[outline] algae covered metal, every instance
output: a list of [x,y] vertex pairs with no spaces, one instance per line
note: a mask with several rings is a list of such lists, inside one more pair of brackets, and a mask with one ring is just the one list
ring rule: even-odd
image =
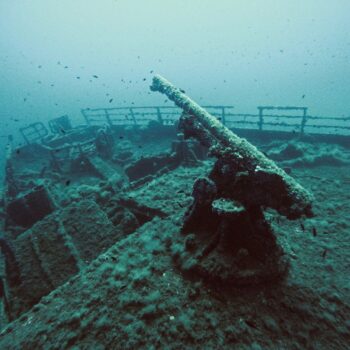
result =
[[193,137],[209,149],[209,153],[217,158],[209,175],[201,177],[194,182],[192,195],[193,199],[184,216],[181,230],[184,248],[174,255],[175,262],[185,271],[198,274],[210,281],[229,283],[237,285],[251,285],[279,279],[286,275],[289,265],[283,247],[277,240],[272,227],[265,216],[265,208],[271,208],[291,220],[304,216],[308,217],[312,216],[312,198],[311,194],[248,141],[239,137],[187,96],[182,90],[177,88],[161,76],[155,76],[150,90],[162,92],[179,107],[184,110],[179,122],[179,128],[184,134],[185,138]]
[[248,141],[237,136],[214,117],[188,97],[181,89],[177,88],[161,76],[155,76],[150,90],[162,92],[179,107],[183,109],[184,113],[180,120],[180,126],[183,130],[186,137],[194,137],[210,148],[211,153],[219,158],[218,162],[212,172],[212,176],[216,178],[221,185],[219,191],[224,191],[223,195],[241,200],[248,206],[260,205],[272,208],[291,219],[297,218],[303,215],[311,216],[312,197],[309,192],[305,189]]

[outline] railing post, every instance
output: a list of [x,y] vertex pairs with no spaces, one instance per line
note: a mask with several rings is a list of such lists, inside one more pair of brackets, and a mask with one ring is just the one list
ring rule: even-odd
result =
[[304,134],[304,131],[307,120],[307,108],[303,108],[303,114],[302,118],[301,123],[300,133],[303,134]]
[[130,114],[131,116],[135,125],[137,124],[137,123],[134,112],[132,107],[129,108]]
[[158,121],[162,126],[163,124],[163,119],[161,113],[160,107],[156,107]]
[[263,107],[258,107],[259,111],[259,116],[258,127],[260,131],[263,129]]
[[112,127],[113,125],[111,120],[107,109],[104,109],[105,114],[106,118],[107,121],[109,126]]
[[222,117],[221,121],[223,125],[226,125],[226,118],[225,107],[223,107],[221,108],[222,112],[222,116],[221,119]]
[[90,126],[91,124],[87,114],[86,115],[86,111],[85,109],[81,109],[81,112],[85,120],[87,125]]

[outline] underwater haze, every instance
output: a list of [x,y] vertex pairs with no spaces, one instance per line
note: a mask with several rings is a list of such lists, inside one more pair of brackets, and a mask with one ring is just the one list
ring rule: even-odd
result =
[[350,16],[350,0],[0,0],[0,349],[16,350],[105,349],[142,349],[337,350],[350,349]]
[[227,104],[236,106],[236,110],[249,112],[259,105],[307,105],[314,114],[348,116],[350,88],[347,79],[350,74],[350,36],[348,16],[350,4],[347,0],[328,1],[324,0],[293,1],[185,0],[161,0],[43,1],[1,0],[0,5],[0,95],[1,145],[3,150],[7,135],[26,123],[41,121],[67,114],[77,122],[82,122],[80,108],[164,104],[162,97],[149,93],[148,86],[153,71],[173,80],[201,104]]

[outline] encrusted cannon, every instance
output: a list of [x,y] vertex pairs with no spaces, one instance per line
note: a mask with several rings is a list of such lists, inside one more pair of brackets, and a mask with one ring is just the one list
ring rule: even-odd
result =
[[174,86],[161,76],[155,76],[150,90],[162,92],[179,107],[184,110],[179,123],[179,128],[186,138],[194,137],[203,145],[209,148],[209,153],[218,158],[209,176],[197,180],[194,185],[193,194],[193,202],[185,215],[182,232],[187,235],[184,251],[180,258],[181,265],[189,267],[207,277],[242,284],[258,283],[284,275],[288,265],[283,250],[277,243],[271,227],[265,219],[264,208],[271,208],[291,220],[305,216],[312,217],[312,195],[294,179],[245,139],[240,138],[192,100],[180,89]]

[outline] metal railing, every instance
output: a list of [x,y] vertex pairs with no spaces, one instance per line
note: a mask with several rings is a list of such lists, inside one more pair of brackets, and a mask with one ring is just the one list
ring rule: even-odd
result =
[[[232,129],[241,129],[265,131],[278,131],[327,135],[343,135],[350,136],[350,117],[337,117],[308,115],[308,107],[290,106],[257,106],[257,113],[234,113],[234,106],[220,105],[203,106],[207,111],[222,121],[223,124]],[[126,107],[110,108],[82,109],[81,112],[88,126],[112,126],[145,125],[152,121],[156,121],[163,125],[169,126],[174,125],[181,115],[182,111],[180,108],[173,106],[152,106],[136,107]],[[40,123],[34,123],[20,129],[22,135],[27,144],[41,142],[50,133],[44,124]]]
[[[308,108],[296,106],[257,106],[257,113],[233,113],[234,106],[224,106],[217,105],[213,106],[203,106],[208,112],[220,119],[227,127],[235,129],[247,129],[265,131],[279,131],[303,133],[324,134],[350,135],[350,117],[325,117],[308,115]],[[156,106],[148,107],[131,107],[109,108],[83,109],[82,113],[85,119],[87,125],[101,126],[104,125],[114,126],[119,125],[144,125],[151,121],[157,121],[163,125],[172,125],[177,121],[180,116],[182,111],[180,108],[172,106],[166,107]]]
[[[109,108],[87,109],[82,109],[81,111],[85,119],[87,125],[106,125],[110,126],[125,125],[145,125],[152,121],[156,121],[163,125],[173,125],[179,118],[182,112],[180,108],[173,106],[166,107],[162,106],[148,106],[144,107],[129,107]],[[217,117],[225,123],[226,116],[232,115],[234,106],[204,106],[209,112]]]
[[45,125],[41,122],[37,122],[35,123],[29,124],[28,126],[20,128],[20,132],[22,136],[28,145],[29,144],[39,142],[40,142],[47,136],[48,136],[49,132]]

